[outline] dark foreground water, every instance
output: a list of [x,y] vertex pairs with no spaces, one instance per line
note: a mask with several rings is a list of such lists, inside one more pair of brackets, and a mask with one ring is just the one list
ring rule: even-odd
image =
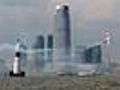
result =
[[4,78],[0,78],[0,90],[120,90],[120,77],[106,76],[102,76],[86,77],[76,77],[68,76],[60,77],[56,76],[58,77],[34,77],[18,78],[10,78],[8,77]]

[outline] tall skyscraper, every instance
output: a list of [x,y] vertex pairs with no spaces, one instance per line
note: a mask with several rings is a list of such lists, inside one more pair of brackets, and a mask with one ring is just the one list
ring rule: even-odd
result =
[[33,49],[37,51],[34,53],[34,58],[35,62],[34,60],[35,66],[37,68],[34,68],[38,71],[43,69],[45,64],[45,59],[44,61],[45,53],[44,49],[45,47],[45,43],[44,36],[40,35],[38,37],[37,35],[36,41],[33,46]]
[[46,68],[48,71],[52,71],[53,69],[53,55],[54,49],[53,51],[54,47],[54,40],[53,35],[49,34],[50,35],[47,35],[46,41],[47,41],[46,45],[47,43],[47,53],[46,51],[47,57],[47,63],[45,64],[47,64]]
[[47,40],[47,48],[49,49],[53,49],[54,45],[54,40],[53,35],[48,35]]
[[55,23],[54,21],[55,25],[55,32],[54,30],[55,34],[55,53],[58,54],[54,56],[59,56],[59,55],[61,56],[57,58],[64,57],[65,57],[69,56],[71,49],[70,51],[71,47],[71,36],[70,21],[69,6],[67,5],[63,5],[61,6],[57,6],[56,8],[55,19]]
[[37,36],[35,44],[32,46],[36,49],[44,49],[45,44],[44,46],[45,43],[44,36],[40,35],[38,36]]
[[53,59],[53,53],[54,49],[53,51],[54,44],[53,46],[54,42],[53,35],[48,35],[47,38],[47,50],[48,48],[47,52],[48,60],[47,61],[52,63]]

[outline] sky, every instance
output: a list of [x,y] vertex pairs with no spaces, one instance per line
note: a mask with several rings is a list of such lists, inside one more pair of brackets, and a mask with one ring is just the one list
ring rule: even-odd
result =
[[69,3],[70,5],[71,25],[72,35],[72,39],[74,46],[83,45],[87,45],[95,43],[101,41],[103,38],[103,34],[105,30],[109,30],[112,34],[112,42],[111,44],[112,48],[111,52],[113,53],[113,57],[117,60],[119,60],[120,58],[119,54],[120,52],[120,44],[119,40],[120,36],[120,0],[0,0],[0,45],[4,43],[9,43],[14,44],[17,37],[21,36],[21,34],[25,33],[27,40],[28,38],[28,42],[33,43],[35,40],[37,35],[41,34],[45,34],[45,35],[53,33],[54,29],[54,22],[55,6],[59,4],[64,4]]

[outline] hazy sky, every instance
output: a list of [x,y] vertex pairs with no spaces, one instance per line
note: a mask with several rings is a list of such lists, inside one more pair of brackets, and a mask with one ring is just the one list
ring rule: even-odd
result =
[[120,40],[119,42],[120,34],[120,0],[0,0],[0,44],[8,42],[13,43],[17,36],[19,36],[22,32],[26,33],[27,39],[28,37],[29,42],[33,42],[34,41],[36,37],[35,38],[36,35],[46,33],[44,34],[51,33],[52,33],[54,28],[54,20],[55,6],[58,4],[63,4],[67,2],[69,2],[71,7],[70,6],[71,21],[72,27],[71,25],[74,42],[75,45],[84,44],[92,44],[101,40],[102,40],[104,30],[109,30],[112,32],[113,40],[112,38],[113,52],[118,55],[114,56],[118,59],[120,58],[119,55],[120,51]]

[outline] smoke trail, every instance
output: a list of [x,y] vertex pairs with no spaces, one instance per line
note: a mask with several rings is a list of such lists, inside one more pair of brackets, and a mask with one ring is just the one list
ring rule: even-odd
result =
[[6,44],[8,43],[0,45],[0,51],[4,50],[5,49],[14,49],[14,45],[10,44]]

